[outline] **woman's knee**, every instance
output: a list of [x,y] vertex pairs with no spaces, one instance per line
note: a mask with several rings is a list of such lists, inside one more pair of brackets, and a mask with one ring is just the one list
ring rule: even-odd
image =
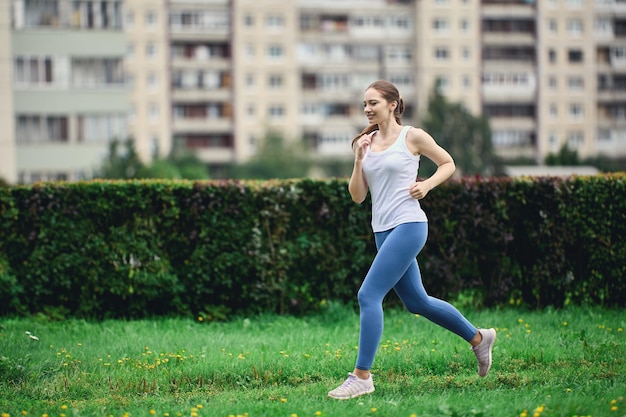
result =
[[369,307],[378,304],[382,304],[382,300],[378,301],[379,297],[372,291],[362,287],[357,294],[357,298],[359,305],[361,309]]

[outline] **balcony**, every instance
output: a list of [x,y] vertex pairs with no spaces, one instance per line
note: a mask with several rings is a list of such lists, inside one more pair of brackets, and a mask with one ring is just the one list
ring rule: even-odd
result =
[[482,75],[482,93],[485,100],[499,102],[506,101],[515,102],[526,102],[533,101],[537,90],[537,80],[534,72],[530,71],[517,71],[507,70],[505,71],[485,71]]
[[222,118],[173,118],[173,129],[176,134],[185,133],[195,134],[202,133],[231,133],[234,127],[232,119],[230,118],[220,117]]
[[18,29],[45,28],[55,29],[122,30],[122,0],[90,1],[76,1],[50,0],[44,1],[30,0],[17,1],[13,0],[13,28]]
[[170,35],[173,40],[223,40],[228,38],[231,28],[230,16],[227,10],[196,10],[186,11],[171,11],[169,18]]
[[482,0],[482,6],[481,8],[483,17],[514,17],[516,18],[523,17],[530,18],[535,16],[535,0]]
[[535,45],[536,31],[534,19],[490,18],[484,18],[482,21],[482,28],[483,42],[487,44],[498,45],[526,45],[528,46]]
[[536,61],[536,52],[534,46],[495,45],[488,45],[483,46],[482,55],[483,62],[492,61],[520,62],[534,64]]

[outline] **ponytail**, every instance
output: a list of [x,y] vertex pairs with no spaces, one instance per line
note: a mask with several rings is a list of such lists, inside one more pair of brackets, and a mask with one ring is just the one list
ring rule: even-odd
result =
[[364,129],[356,136],[352,139],[351,146],[353,150],[355,146],[355,145],[359,138],[360,138],[364,135],[370,134],[374,131],[379,129],[379,128],[378,124],[373,124],[368,126]]

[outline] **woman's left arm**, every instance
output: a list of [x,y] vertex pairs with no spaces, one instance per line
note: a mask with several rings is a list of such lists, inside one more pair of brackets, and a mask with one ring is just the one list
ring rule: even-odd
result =
[[407,138],[407,145],[410,151],[416,154],[420,154],[425,156],[431,160],[437,165],[437,169],[435,173],[424,181],[416,182],[410,186],[409,191],[412,197],[418,199],[424,198],[428,192],[447,180],[452,176],[456,168],[453,158],[445,149],[438,145],[432,136],[422,129],[416,128],[411,128],[408,133]]

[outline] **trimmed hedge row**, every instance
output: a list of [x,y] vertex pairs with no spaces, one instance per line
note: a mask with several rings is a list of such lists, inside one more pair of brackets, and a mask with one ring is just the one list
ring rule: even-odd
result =
[[[346,179],[320,180],[297,180],[254,182],[226,181],[102,181],[44,184],[0,189],[0,314],[30,314],[51,309],[66,316],[94,318],[193,314],[219,320],[232,313],[247,314],[262,312],[305,313],[315,310],[323,299],[351,303],[375,253],[370,224],[370,201],[358,206],[349,199]],[[514,302],[538,308],[572,303],[625,306],[626,290],[626,174],[604,176],[560,178],[467,178],[449,181],[429,194],[422,204],[430,219],[430,237],[419,259],[426,288],[433,295],[450,299],[471,293],[475,304],[493,306]],[[399,303],[392,296],[388,302]]]

